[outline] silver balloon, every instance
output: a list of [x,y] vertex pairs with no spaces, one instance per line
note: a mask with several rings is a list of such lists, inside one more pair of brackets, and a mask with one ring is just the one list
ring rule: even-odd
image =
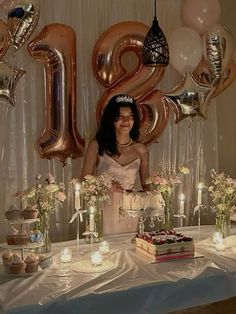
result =
[[39,18],[39,8],[38,1],[34,0],[24,0],[21,4],[21,2],[12,5],[8,11],[8,21],[7,23],[11,34],[14,47],[17,49],[21,48],[23,44],[27,41],[33,32],[38,22]]
[[16,69],[18,68],[13,67],[6,63],[2,61],[0,61],[0,98],[5,99],[14,107],[15,106],[14,93],[16,85],[18,81],[22,76],[25,72],[23,69]]
[[232,36],[230,32],[225,28],[219,24],[217,24],[212,27],[204,34],[203,39],[203,47],[204,57],[207,61],[212,72],[214,76],[215,81],[214,83],[216,84],[220,78],[226,67],[231,60],[233,52],[234,46],[234,41]]
[[214,89],[208,86],[200,84],[193,78],[191,74],[186,73],[184,78],[180,85],[176,86],[174,89],[164,94],[169,98],[170,102],[173,106],[174,111],[176,116],[175,122],[177,123],[182,120],[186,118],[192,117],[200,117],[207,118],[207,106],[209,102]]

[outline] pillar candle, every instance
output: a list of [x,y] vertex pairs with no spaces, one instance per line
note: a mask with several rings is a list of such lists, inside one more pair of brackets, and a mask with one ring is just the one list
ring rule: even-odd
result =
[[197,205],[201,205],[202,203],[202,197],[203,183],[200,182],[198,185],[197,201]]
[[179,212],[181,215],[184,214],[184,201],[185,197],[183,193],[181,193],[179,198],[180,200],[179,208]]
[[80,185],[81,184],[77,183],[75,185],[75,209],[78,210],[81,208],[80,201]]

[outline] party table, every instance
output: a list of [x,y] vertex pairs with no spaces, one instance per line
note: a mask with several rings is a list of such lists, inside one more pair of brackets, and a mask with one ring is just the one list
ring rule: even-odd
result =
[[[192,235],[195,240],[197,258],[181,260],[155,264],[150,264],[146,257],[136,253],[134,244],[131,244],[132,234],[114,235],[106,238],[110,245],[110,253],[104,256],[103,266],[91,266],[90,259],[91,245],[84,244],[82,239],[78,250],[75,241],[54,243],[52,248],[53,262],[51,266],[28,277],[18,277],[1,274],[0,279],[0,312],[9,314],[18,313],[25,314],[32,313],[36,314],[41,313],[122,313],[152,313],[159,314],[226,299],[236,295],[236,227],[231,228],[231,236],[227,238],[225,251],[217,251],[212,242],[213,226],[201,226],[200,234],[197,227],[185,227],[183,231],[186,235]],[[72,263],[61,263],[59,253],[63,247],[72,248]],[[99,245],[94,244],[93,250]]]

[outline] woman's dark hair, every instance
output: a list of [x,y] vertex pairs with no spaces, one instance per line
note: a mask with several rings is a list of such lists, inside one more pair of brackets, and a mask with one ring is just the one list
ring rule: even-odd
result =
[[134,123],[130,133],[131,140],[138,141],[139,136],[140,124],[140,119],[139,114],[136,103],[135,103],[134,99],[127,95],[122,94],[118,95],[112,97],[105,108],[102,115],[100,126],[96,134],[96,139],[98,143],[98,154],[102,155],[105,153],[110,156],[115,155],[119,155],[116,143],[116,136],[115,132],[114,123],[118,120],[120,112],[120,107],[129,107],[132,111]]

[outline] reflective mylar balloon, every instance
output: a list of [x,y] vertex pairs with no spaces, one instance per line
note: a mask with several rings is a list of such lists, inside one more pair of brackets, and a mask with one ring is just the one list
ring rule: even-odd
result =
[[[139,106],[143,116],[141,125],[142,143],[149,143],[155,139],[163,130],[165,126],[165,122],[167,118],[165,101],[159,97],[153,100],[150,95],[160,81],[163,76],[165,71],[165,67],[156,67],[158,66],[148,67],[144,66],[142,62],[142,51],[143,43],[149,28],[147,25],[139,22],[124,22],[113,25],[104,32],[97,41],[94,48],[92,63],[95,76],[101,85],[107,88],[97,104],[97,120],[99,123],[103,110],[111,98],[115,95],[123,93],[128,94],[133,97]],[[125,67],[122,61],[122,56],[128,52],[133,52],[137,58],[137,64],[135,68],[131,70]],[[160,113],[158,116],[158,109]]]
[[23,44],[27,41],[33,32],[38,22],[39,18],[39,5],[37,0],[24,0],[22,1],[13,1],[8,10],[8,6],[5,7],[8,11],[8,19],[7,23],[11,34],[14,47],[17,49],[21,48]]
[[197,81],[201,84],[214,85],[214,92],[212,96],[212,98],[216,96],[222,92],[228,87],[229,87],[236,77],[236,64],[232,59],[229,63],[221,75],[220,79],[216,81],[214,76],[206,60],[203,58],[198,66],[195,70],[193,74]]
[[184,78],[180,85],[176,86],[175,88],[169,91],[164,94],[171,100],[176,117],[175,122],[177,123],[182,120],[186,118],[199,116],[200,117],[207,118],[207,106],[209,103],[213,90],[208,86],[200,84],[187,72]]
[[203,51],[205,59],[206,59],[213,74],[216,79],[219,79],[224,70],[231,60],[233,52],[234,46],[234,42],[233,37],[230,32],[230,31],[225,28],[219,24],[217,24],[212,27],[204,34],[203,39]]
[[83,155],[84,140],[80,136],[77,130],[76,107],[76,36],[74,31],[70,26],[56,23],[45,26],[38,36],[32,40],[28,47],[29,54],[38,61],[44,64],[45,76],[45,96],[46,102],[45,107],[46,119],[45,128],[38,141],[39,154],[43,158],[57,158],[64,163],[68,157],[76,158]]
[[10,33],[8,28],[7,24],[0,20],[0,58],[2,58],[4,56],[8,49],[10,45],[11,41]]
[[6,63],[2,61],[0,61],[0,98],[5,99],[14,107],[15,105],[14,94],[15,88],[17,83],[20,78],[25,72],[24,70],[13,67]]
[[149,144],[153,142],[158,138],[165,128],[169,119],[170,109],[168,100],[163,94],[160,90],[155,90],[150,94],[143,100],[139,103],[141,113],[140,134],[140,142],[145,144]]

